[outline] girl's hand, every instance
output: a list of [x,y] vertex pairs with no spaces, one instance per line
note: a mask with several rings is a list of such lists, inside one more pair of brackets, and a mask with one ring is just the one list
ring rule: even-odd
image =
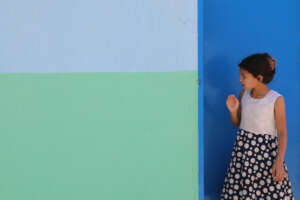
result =
[[281,182],[284,178],[285,176],[288,180],[288,175],[285,170],[284,168],[284,164],[283,161],[277,160],[277,158],[273,164],[272,169],[272,175],[275,182]]
[[233,95],[229,95],[226,101],[226,105],[229,111],[232,112],[237,112],[239,107],[239,100]]

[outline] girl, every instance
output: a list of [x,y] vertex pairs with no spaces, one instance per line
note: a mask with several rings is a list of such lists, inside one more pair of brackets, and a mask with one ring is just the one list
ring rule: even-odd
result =
[[221,195],[221,199],[246,200],[272,200],[277,199],[292,200],[294,199],[290,181],[288,177],[287,168],[284,159],[287,141],[287,136],[284,99],[281,94],[267,87],[267,84],[272,81],[275,71],[276,60],[267,53],[251,55],[247,57],[239,64],[240,70],[240,82],[243,88],[238,99],[233,95],[229,95],[226,102],[226,105],[230,113],[231,120],[234,126],[239,126],[237,137],[233,149],[231,161],[227,171]]

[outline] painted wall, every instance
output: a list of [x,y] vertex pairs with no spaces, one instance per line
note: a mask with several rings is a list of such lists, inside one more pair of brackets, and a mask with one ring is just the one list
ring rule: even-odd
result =
[[70,72],[152,72],[184,70],[197,70],[197,0],[179,1],[175,2],[171,0],[160,1],[156,0],[148,1],[131,0],[127,1],[117,0],[113,1],[81,0],[74,1],[68,0],[61,1],[55,0],[38,1],[34,0],[23,1],[13,0],[1,0],[0,5],[0,20],[1,34],[0,41],[1,45],[0,50],[0,73],[18,73],[22,72],[45,73]]
[[296,199],[300,198],[300,175],[299,171],[300,163],[299,159],[300,155],[299,142],[299,120],[300,98],[299,94],[300,88],[299,76],[300,46],[300,26],[299,1],[293,0],[284,3],[281,1],[261,1],[257,0],[249,1],[228,1],[206,0],[204,2],[204,76],[204,120],[205,146],[204,150],[205,154],[205,199],[218,199],[221,190],[225,175],[226,168],[228,167],[235,137],[237,129],[232,126],[230,121],[229,114],[226,108],[225,103],[227,96],[232,93],[237,96],[239,92],[242,88],[239,84],[239,76],[238,63],[247,55],[258,52],[268,52],[278,60],[277,72],[273,81],[269,86],[283,94],[286,102],[288,141],[286,156],[286,161],[294,193]]
[[197,24],[197,1],[191,0],[182,2],[166,1],[96,1],[33,1],[4,0],[0,2],[0,25],[1,29],[0,64],[0,122],[0,199],[13,200],[53,199],[58,200],[106,199],[145,200],[161,199],[168,200],[198,200],[198,143]]

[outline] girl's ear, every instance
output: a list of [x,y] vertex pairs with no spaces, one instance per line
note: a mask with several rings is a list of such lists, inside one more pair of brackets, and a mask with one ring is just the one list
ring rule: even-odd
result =
[[262,75],[258,75],[257,78],[260,82],[263,82],[263,76]]

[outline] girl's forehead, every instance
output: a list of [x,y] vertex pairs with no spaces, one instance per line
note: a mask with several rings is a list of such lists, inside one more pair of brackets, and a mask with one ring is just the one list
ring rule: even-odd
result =
[[246,75],[250,74],[247,70],[240,68],[240,73],[244,75]]

